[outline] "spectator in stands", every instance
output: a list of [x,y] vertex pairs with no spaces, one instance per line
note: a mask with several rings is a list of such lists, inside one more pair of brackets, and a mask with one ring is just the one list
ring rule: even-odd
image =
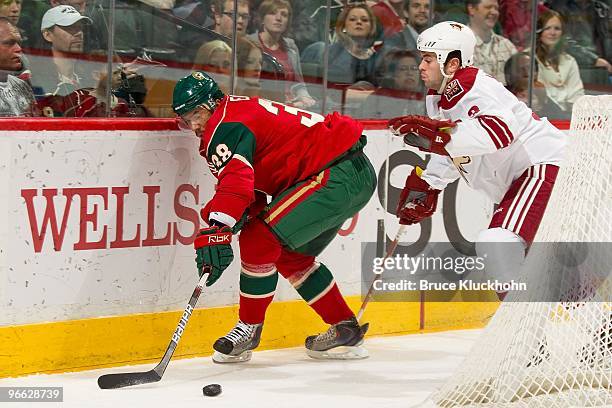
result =
[[22,4],[22,0],[0,0],[0,16],[7,18],[16,28],[20,18]]
[[567,52],[574,57],[581,68],[599,67],[607,69],[612,74],[612,66],[609,62],[612,58],[612,50],[610,44],[610,19],[612,18],[609,1],[595,0],[549,0],[549,6],[560,14],[565,25],[564,30],[567,43]]
[[214,0],[211,5],[211,10],[214,17],[214,25],[213,30],[218,33],[229,38],[233,36],[234,18],[236,18],[236,29],[238,34],[242,35],[246,34],[246,30],[251,17],[250,12],[249,0],[238,0],[237,13],[234,10],[234,0]]
[[[499,0],[500,12],[500,21],[503,33],[517,48],[520,51],[530,47],[532,31],[526,28],[531,26],[532,17],[531,8],[532,0]],[[540,14],[549,9],[542,4],[539,0],[537,7],[537,13]]]
[[[329,60],[328,81],[337,84],[354,84],[358,82],[369,82],[373,89],[376,84],[375,69],[381,43],[376,40],[376,20],[370,8],[365,3],[357,3],[345,7],[338,18],[335,30],[335,39],[329,48]],[[316,62],[320,63],[323,61],[324,43],[320,42],[310,45],[303,53],[303,61],[308,62]]]
[[21,44],[27,46],[29,45],[30,41],[30,34],[27,29],[22,28],[22,24],[20,24],[20,20],[22,8],[22,0],[0,0],[0,17],[4,17],[8,19],[14,26],[18,28],[21,36]]
[[[347,114],[357,114],[368,95],[374,91],[377,84],[376,71],[381,49],[382,42],[377,40],[377,27],[376,20],[370,8],[364,3],[355,3],[346,6],[338,17],[335,30],[335,40],[329,45],[328,60],[328,88],[335,88],[336,91],[328,92],[330,109],[341,110]],[[322,41],[307,47],[303,54],[303,62],[322,64],[325,45]]]
[[[172,10],[173,15],[185,21],[200,27],[209,28],[214,28],[214,15],[211,11],[212,9],[210,0],[176,0],[175,6]],[[193,62],[196,50],[194,50],[193,44],[201,44],[203,32],[202,30],[195,29],[186,25],[179,30],[176,40],[179,46],[177,50],[178,54],[176,59],[179,61]]]
[[214,40],[205,43],[199,48],[193,62],[192,70],[204,70],[213,77],[224,93],[229,94],[230,88],[230,82],[232,50],[230,46],[225,42],[221,40]]
[[215,73],[230,74],[231,60],[232,49],[226,42],[219,40],[215,40],[204,43],[198,50],[191,70],[203,70],[209,73]]
[[391,89],[399,91],[408,92],[422,95],[424,85],[421,79],[418,67],[420,58],[417,51],[407,50],[394,50],[385,56],[384,72],[379,81],[381,88]]
[[[50,9],[44,14],[41,24],[41,32],[44,39],[50,44],[52,56],[50,64],[42,66],[33,66],[33,82],[42,93],[39,97],[39,106],[45,116],[96,116],[103,115],[105,111],[104,103],[106,80],[103,72],[96,81],[92,72],[83,72],[78,64],[83,50],[83,33],[82,24],[91,20],[81,15],[73,6],[61,5]],[[113,95],[111,102],[112,113],[118,116],[146,116],[148,112],[135,108],[142,103],[146,94],[143,77],[131,70],[121,67],[113,71]],[[124,95],[129,101],[115,96]]]
[[466,0],[466,8],[469,18],[469,26],[476,36],[476,45],[474,55],[474,66],[481,69],[505,85],[504,66],[506,62],[517,50],[513,43],[506,38],[493,32],[493,29],[498,21],[499,15],[498,0]]
[[[21,38],[20,43],[20,47],[27,47],[31,46],[30,41],[30,35],[27,30],[22,28],[23,24],[22,13],[22,0],[0,0],[0,16],[5,18],[18,29]],[[20,56],[22,64],[22,68],[20,72],[16,74],[16,75],[25,80],[30,84],[29,80],[30,78],[30,63],[27,57],[21,52]]]
[[262,67],[262,51],[259,45],[253,41],[245,37],[239,37],[237,43],[236,61],[237,63],[237,77],[235,89],[235,94],[249,96],[261,96],[261,84],[260,79]]
[[423,84],[421,80],[418,67],[420,59],[417,52],[413,51],[396,49],[386,54],[384,58],[383,71],[379,81],[380,85],[375,91],[365,99],[359,116],[366,118],[385,118],[413,114],[424,115],[425,111]]
[[301,68],[300,53],[294,41],[285,35],[290,24],[292,15],[292,5],[286,0],[264,0],[259,7],[258,12],[261,23],[261,29],[248,37],[259,44],[264,52],[274,57],[282,65],[285,77],[285,96],[284,101],[300,108],[308,108],[317,103],[309,94],[304,81]]
[[[84,36],[84,42],[83,51],[89,54],[93,53],[100,54],[105,54],[107,47],[107,31],[105,25],[99,25],[100,22],[92,20],[90,23],[83,26]],[[88,5],[87,0],[49,0],[51,7],[55,7],[61,5],[66,5],[74,7],[81,15],[90,17],[91,9]],[[90,6],[93,6],[90,1]]]
[[387,38],[402,31],[406,26],[408,16],[405,7],[405,0],[380,0],[371,7],[373,14],[378,18],[378,22],[382,25],[383,32],[383,36]]
[[547,94],[545,86],[538,79],[538,63],[534,65],[535,69],[532,78],[533,83],[532,88],[532,98],[530,102],[529,97],[529,72],[531,68],[531,59],[529,53],[525,52],[520,52],[511,56],[505,64],[504,70],[506,81],[506,88],[516,96],[517,98],[530,106],[532,110],[542,116],[546,116],[552,119],[564,119],[569,118],[568,113],[564,112]]
[[419,34],[428,27],[430,7],[429,0],[407,0],[407,8],[408,22],[405,28],[401,31],[385,41],[385,49],[389,49],[396,48],[408,50],[416,50],[416,41]]
[[50,44],[52,56],[52,64],[45,66],[33,66],[33,82],[41,87],[45,93],[64,96],[82,87],[93,84],[85,82],[89,79],[83,72],[78,72],[81,67],[77,67],[77,60],[82,54],[84,41],[83,22],[91,22],[89,18],[81,15],[73,6],[60,5],[50,9],[44,14],[41,24],[41,31],[43,39]]
[[13,116],[38,116],[38,112],[31,87],[26,80],[20,78],[18,73],[23,71],[22,60],[22,52],[20,44],[21,38],[19,31],[13,23],[7,17],[0,17],[0,116],[4,117]]
[[538,80],[545,85],[548,95],[566,112],[571,112],[572,104],[581,96],[585,94],[577,63],[575,59],[565,51],[565,42],[563,37],[564,29],[562,18],[559,13],[549,10],[538,17],[536,29],[537,36],[536,43],[536,55],[539,68]]
[[429,26],[429,22],[430,6],[429,1],[425,0],[408,0],[407,4],[408,16],[408,27],[414,30],[413,35],[417,34],[417,36]]
[[42,16],[49,6],[46,0],[39,0],[37,1],[26,1],[21,3],[21,9],[18,27],[22,36],[22,47],[27,48],[34,47],[40,44],[40,38],[39,27]]
[[[299,49],[303,51],[309,46],[318,42],[328,40],[332,41],[335,36],[335,29],[339,15],[343,11],[346,6],[350,6],[356,3],[364,3],[371,7],[376,3],[375,1],[349,0],[332,0],[329,9],[330,18],[328,26],[326,16],[328,8],[325,1],[310,1],[293,2],[294,15],[292,32],[296,43]],[[377,28],[377,35],[382,37],[382,29]]]

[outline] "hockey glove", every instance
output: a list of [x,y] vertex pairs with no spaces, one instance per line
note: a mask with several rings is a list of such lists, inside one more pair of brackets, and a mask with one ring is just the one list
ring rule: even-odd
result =
[[418,223],[422,220],[433,215],[436,209],[438,197],[440,191],[433,188],[425,181],[420,176],[423,170],[417,166],[407,178],[405,186],[401,193],[399,202],[396,214],[400,220],[399,223],[403,225],[410,225]]
[[215,225],[208,228],[201,229],[196,237],[194,244],[196,252],[196,261],[199,278],[208,271],[209,275],[206,281],[206,286],[210,286],[216,282],[226,268],[230,265],[234,258],[231,243],[232,232],[230,227],[226,226],[219,227]]
[[417,148],[422,151],[449,156],[445,148],[446,144],[451,140],[450,129],[457,125],[450,121],[443,121],[429,118],[425,116],[417,115],[410,115],[394,118],[388,121],[388,125],[392,133],[396,136],[403,136],[406,144]]

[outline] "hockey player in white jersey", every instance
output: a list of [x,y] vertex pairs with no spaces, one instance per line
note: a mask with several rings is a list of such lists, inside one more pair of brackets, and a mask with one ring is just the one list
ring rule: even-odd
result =
[[521,264],[538,228],[551,193],[566,144],[566,136],[544,118],[540,118],[496,80],[472,65],[476,39],[470,28],[460,23],[448,21],[436,24],[420,34],[416,45],[422,56],[419,68],[422,80],[429,89],[426,99],[427,117],[416,115],[399,117],[389,120],[389,127],[394,134],[403,137],[406,143],[433,154],[426,169],[415,168],[409,176],[400,197],[397,213],[401,224],[410,225],[434,214],[439,193],[450,183],[461,177],[473,188],[484,193],[499,205],[492,217],[489,227],[478,234],[476,249],[478,254],[487,253],[486,271],[491,278],[506,281],[516,277]]

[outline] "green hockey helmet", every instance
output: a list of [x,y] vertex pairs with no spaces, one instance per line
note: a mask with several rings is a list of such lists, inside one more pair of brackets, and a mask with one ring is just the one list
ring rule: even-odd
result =
[[174,112],[181,116],[195,109],[199,106],[203,106],[213,113],[220,100],[225,96],[219,88],[217,84],[209,75],[202,71],[194,71],[189,75],[179,80],[174,88],[172,105]]

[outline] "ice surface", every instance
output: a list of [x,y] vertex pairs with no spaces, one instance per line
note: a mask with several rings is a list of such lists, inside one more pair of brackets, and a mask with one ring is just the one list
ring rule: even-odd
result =
[[[141,407],[187,408],[218,407],[322,408],[329,407],[352,408],[369,407],[384,408],[398,407],[407,408],[422,401],[448,378],[467,353],[481,331],[471,330],[426,334],[367,338],[365,344],[370,353],[370,358],[357,361],[317,361],[306,356],[303,348],[296,348],[255,352],[251,362],[231,365],[213,364],[210,357],[171,361],[163,379],[157,383],[112,390],[99,390],[96,378],[105,373],[150,370],[156,364],[113,368],[54,375],[39,375],[16,378],[0,379],[0,386],[64,386],[64,403],[19,403],[14,407],[77,408],[102,407],[106,408]],[[211,383],[221,383],[223,391],[218,397],[203,397],[202,388]]]

